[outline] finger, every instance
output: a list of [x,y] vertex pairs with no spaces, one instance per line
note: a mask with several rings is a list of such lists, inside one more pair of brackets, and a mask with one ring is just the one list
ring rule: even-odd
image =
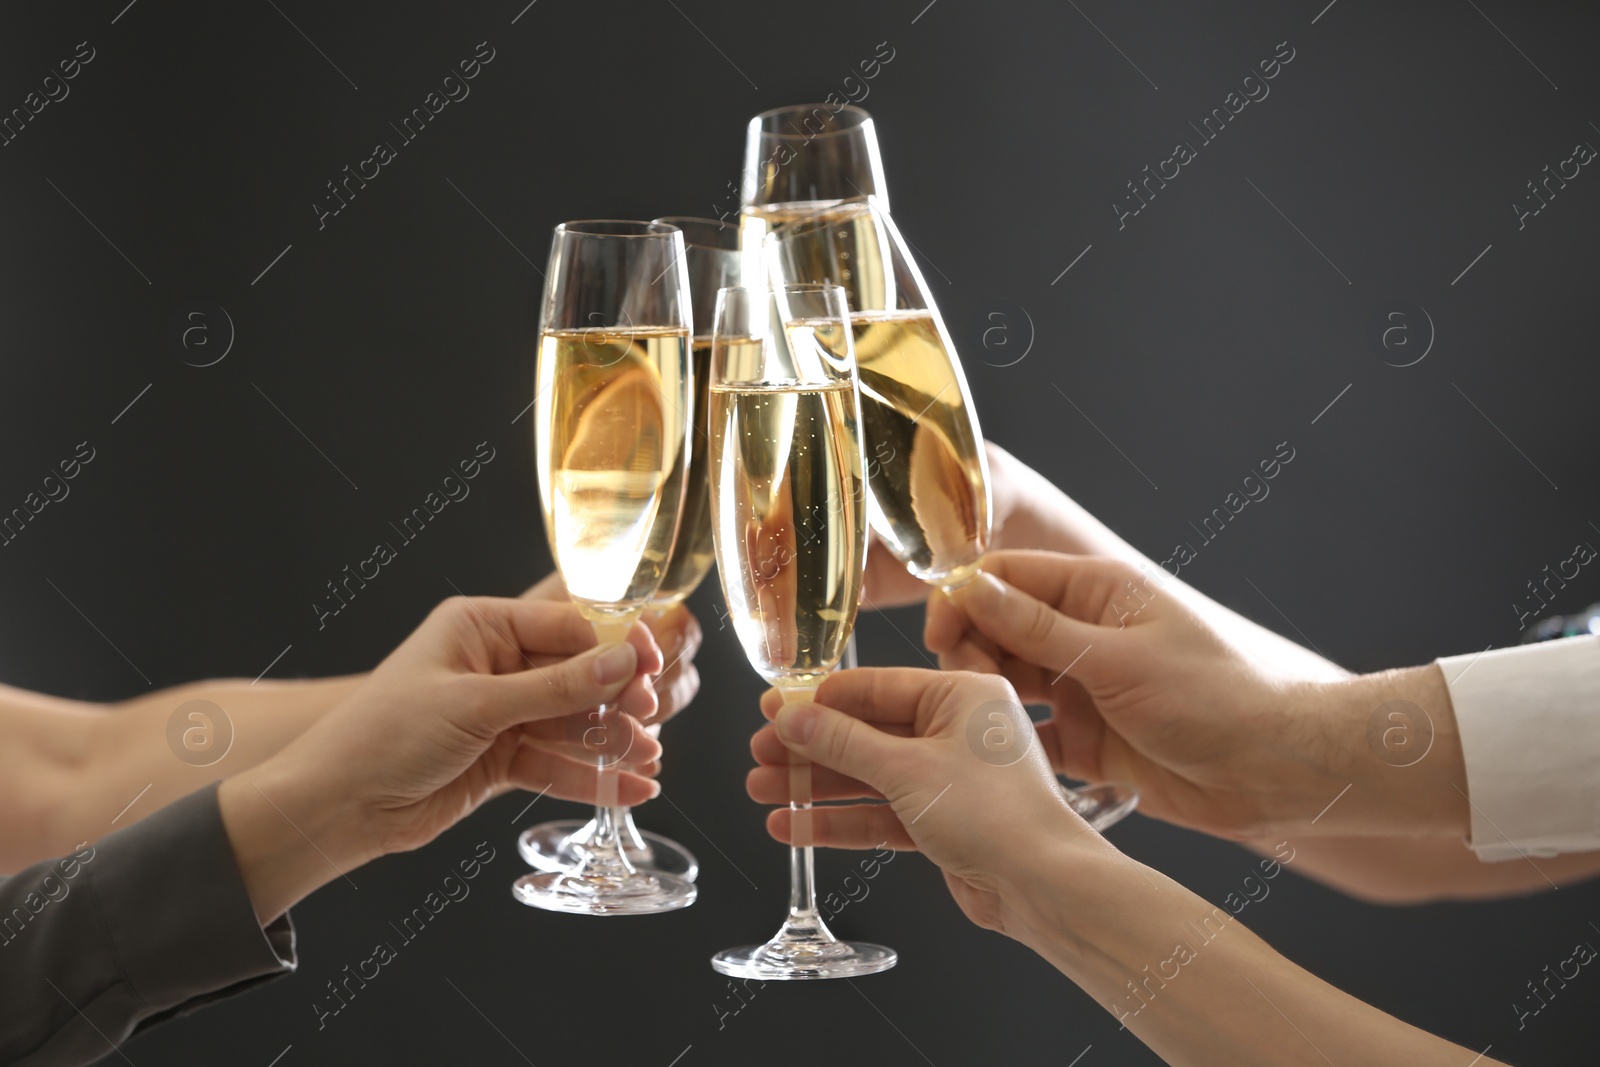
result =
[[600,646],[551,666],[506,674],[473,676],[467,679],[471,700],[460,712],[471,726],[497,733],[521,723],[570,715],[613,702],[639,719],[655,711],[655,697],[647,682],[636,673],[639,657],[634,644],[625,642]]
[[999,658],[982,647],[976,642],[969,639],[963,639],[943,650],[938,650],[940,669],[948,671],[972,671],[977,673],[994,674],[1002,673]]
[[[445,610],[452,609],[477,625],[484,638],[484,647],[500,656],[494,671],[520,671],[535,665],[536,657],[567,656],[595,648],[597,641],[593,624],[584,618],[572,603],[546,600],[485,597],[458,597],[446,602]],[[639,674],[659,674],[663,664],[660,648],[648,628],[636,622],[628,632],[627,641],[637,650]],[[508,646],[512,655],[507,659],[503,654]]]
[[[858,780],[821,766],[813,766],[812,771],[812,793],[815,800],[826,801],[869,799],[884,799],[880,792]],[[785,766],[758,766],[747,773],[746,792],[756,803],[766,805],[781,805],[790,803],[790,786],[789,769]]]
[[[659,759],[640,761],[630,754],[622,757],[617,763],[620,768],[645,777],[655,778],[659,776],[663,765]],[[591,767],[596,767],[596,762],[587,750],[580,749],[575,752],[563,749],[559,746],[549,745],[534,741],[522,741],[525,745],[547,752],[573,757]]]
[[538,600],[459,596],[450,598],[436,607],[424,629],[431,633],[436,653],[450,663],[475,673],[506,673],[525,670],[552,657],[563,659],[594,647],[597,643],[592,628],[572,604]]
[[[815,846],[862,850],[886,847],[901,851],[914,851],[917,847],[891,808],[883,804],[811,808],[812,836]],[[783,843],[792,844],[792,811],[786,807],[768,813],[767,828],[772,837]]]
[[[822,685],[815,696],[818,702],[876,724],[900,723],[909,724],[916,721],[918,709],[925,698],[948,690],[954,683],[947,675],[924,668],[857,668],[834,672]],[[782,706],[782,695],[774,690],[762,695],[761,706],[764,715],[774,718]]]
[[1045,667],[1063,671],[1081,665],[1083,652],[1097,641],[1110,641],[1117,635],[1115,631],[1070,617],[1055,608],[986,571],[971,582],[952,593],[952,597],[965,612],[972,626],[1011,655]]
[[785,705],[775,722],[779,738],[795,753],[815,763],[861,780],[886,793],[892,792],[885,784],[900,778],[919,741],[893,737],[876,729],[870,724],[834,708],[819,704],[796,703]]
[[655,714],[646,719],[649,725],[659,725],[675,716],[692,702],[700,688],[700,677],[697,667],[685,660],[672,667],[654,682],[653,687],[659,706]]
[[[800,760],[780,739],[773,725],[767,724],[753,735],[751,741],[751,751],[758,764],[764,766],[786,767]],[[900,737],[914,737],[913,727],[907,724],[873,724],[886,733]]]
[[[599,795],[599,775],[593,762],[586,762],[534,746],[524,745],[519,747],[507,773],[509,783],[516,787],[566,800],[584,803],[595,803]],[[617,771],[617,803],[628,806],[640,805],[660,794],[660,785],[649,778],[627,771]]]
[[1011,684],[1019,700],[1024,703],[1056,705],[1058,699],[1069,684],[1078,686],[1074,680],[1060,672],[1044,668],[1017,657],[1002,653],[999,660],[999,674]]
[[870,540],[863,575],[862,605],[870,610],[908,605],[920,602],[928,596],[929,586],[909,573],[905,564],[895,557],[881,540],[874,534]]
[[935,590],[928,596],[924,632],[924,644],[930,651],[941,655],[955,647],[969,632],[970,627],[965,613],[943,590]]
[[[1048,604],[1071,618],[1104,626],[1118,626],[1120,617],[1164,587],[1170,576],[1160,568],[1136,567],[1125,561],[1100,556],[1074,555],[1043,551],[1001,551],[987,554],[982,570]],[[1119,613],[1118,605],[1125,605]]]
[[557,601],[565,601],[570,599],[559,571],[553,571],[523,593],[520,597],[527,599]]
[[664,657],[666,671],[681,660],[691,662],[701,646],[703,638],[702,630],[693,614],[680,604],[659,613],[655,611],[646,612],[642,620],[652,633]]
[[638,652],[638,673],[651,676],[659,675],[666,666],[661,647],[649,627],[640,622],[635,622],[629,631],[627,640]]
[[578,714],[528,723],[518,728],[521,738],[526,742],[557,750],[581,759],[587,756],[590,761],[601,756],[611,759],[626,757],[629,763],[641,763],[659,759],[662,753],[661,743],[637,719],[625,714],[609,714],[603,721],[594,719],[592,711]]

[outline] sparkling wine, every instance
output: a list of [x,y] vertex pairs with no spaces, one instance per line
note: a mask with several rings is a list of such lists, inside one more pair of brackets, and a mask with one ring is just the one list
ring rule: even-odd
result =
[[770,682],[797,685],[817,684],[836,666],[855,622],[865,551],[861,458],[854,395],[848,383],[820,388],[781,383],[746,386],[713,386],[710,398],[712,509],[717,556],[735,630],[752,664]]
[[536,420],[539,484],[547,534],[570,595],[585,615],[598,622],[627,618],[652,598],[667,567],[678,525],[679,499],[685,487],[685,458],[693,456],[685,437],[689,360],[689,331],[676,328],[594,329],[544,332],[540,347]]
[[710,508],[708,405],[711,341],[710,336],[700,336],[692,341],[693,390],[694,398],[688,447],[684,450],[689,458],[680,525],[659,590],[653,602],[660,607],[675,604],[689,596],[705,577],[714,561]]
[[990,523],[986,462],[975,413],[971,411],[951,353],[933,314],[927,311],[861,312],[851,315],[861,395],[862,425],[870,499],[868,517],[875,532],[918,579],[953,586],[971,577],[988,546]]
[[844,203],[837,200],[821,200],[745,207],[739,217],[739,245],[741,252],[741,266],[742,284],[748,287],[762,288],[769,284],[763,257],[763,241],[769,233],[781,230],[785,224],[808,217],[817,212]]

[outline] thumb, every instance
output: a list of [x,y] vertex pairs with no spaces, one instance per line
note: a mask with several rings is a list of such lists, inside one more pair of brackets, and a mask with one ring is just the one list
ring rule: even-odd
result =
[[973,628],[1015,657],[1054,671],[1064,671],[1076,663],[1087,647],[1107,636],[1106,629],[1062,614],[1049,605],[987,572],[981,572],[975,580],[951,592],[950,596],[965,613]]
[[777,715],[775,725],[780,740],[793,752],[815,763],[867,783],[893,801],[889,787],[910,740],[889,735],[860,720],[832,708],[809,702],[784,705]]
[[556,663],[515,673],[476,677],[481,695],[468,712],[482,725],[497,732],[525,722],[567,715],[617,701],[634,678],[639,666],[639,654],[632,643],[608,643]]

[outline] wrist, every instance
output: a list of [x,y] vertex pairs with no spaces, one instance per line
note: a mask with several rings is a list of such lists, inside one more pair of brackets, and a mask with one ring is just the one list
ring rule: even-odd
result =
[[1182,945],[1197,954],[1223,934],[1232,934],[1219,942],[1242,948],[1249,939],[1227,908],[1207,902],[1164,875],[1106,845],[1095,850],[1060,844],[1041,850],[1024,877],[1011,880],[1002,894],[1011,924],[1006,932],[1051,962],[1117,1017],[1137,1010],[1140,1001],[1128,989],[1144,980],[1158,980],[1185,961],[1173,946]]
[[1106,917],[1095,914],[1100,887],[1138,882],[1134,869],[1142,867],[1074,818],[1067,826],[1041,826],[1025,848],[1009,849],[996,873],[996,890],[1004,923],[1003,932],[1051,960],[1066,973],[1095,954],[1091,934]]
[[348,798],[321,787],[316,775],[305,771],[305,762],[274,759],[223,781],[218,788],[218,803],[242,878],[261,923],[266,925],[313,891],[374,858],[363,845],[360,834],[351,832],[363,823]]
[[1442,671],[1430,664],[1320,683],[1322,741],[1328,754],[1326,784],[1344,790],[1342,796],[1330,791],[1324,805],[1305,815],[1318,834],[1466,836],[1470,828],[1470,807],[1466,793],[1465,768],[1456,718]]

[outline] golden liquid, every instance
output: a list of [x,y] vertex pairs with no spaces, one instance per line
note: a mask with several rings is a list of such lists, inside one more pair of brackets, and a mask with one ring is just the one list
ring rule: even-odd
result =
[[990,536],[990,507],[986,462],[979,428],[951,354],[932,314],[926,311],[860,312],[851,316],[861,396],[862,427],[870,498],[869,517],[872,528],[916,578],[946,586],[957,585],[974,575]]
[[687,453],[689,460],[679,528],[660,587],[654,599],[658,607],[677,603],[688,597],[706,576],[715,558],[711,525],[710,506],[708,404],[708,388],[710,373],[711,337],[695,337],[692,343],[693,407],[693,428]]
[[637,613],[655,594],[664,575],[677,529],[685,478],[686,426],[690,413],[688,332],[678,328],[622,330],[595,329],[546,332],[541,336],[536,407],[537,470],[546,529],[554,555],[573,600],[591,621],[614,621]]
[[712,510],[717,560],[734,628],[753,666],[769,681],[801,686],[817,684],[837,665],[854,625],[861,587],[866,527],[854,394],[847,383],[818,389],[780,383],[750,386],[714,386],[710,393]]
[[[827,208],[845,203],[837,200],[786,203],[744,208],[740,215],[739,243],[741,259],[741,284],[748,288],[766,288],[776,283],[767,276],[762,250],[763,241],[769,233],[779,230],[785,225]],[[793,282],[819,282],[827,279],[819,278],[788,279]]]

